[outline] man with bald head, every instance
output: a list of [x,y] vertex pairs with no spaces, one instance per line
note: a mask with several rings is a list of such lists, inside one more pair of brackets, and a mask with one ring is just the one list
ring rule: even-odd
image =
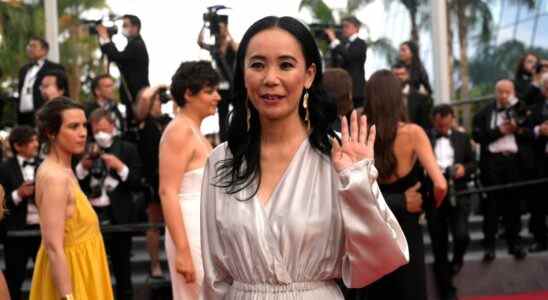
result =
[[[543,97],[543,101],[536,104],[532,107],[532,112],[530,118],[530,122],[534,137],[535,160],[537,168],[536,173],[537,177],[548,177],[548,72],[542,75],[540,82],[540,87]],[[534,237],[534,241],[529,250],[532,252],[548,251],[548,232],[546,224],[546,218],[548,211],[548,203],[541,197],[531,200],[531,210],[530,229]],[[548,184],[544,183],[536,187],[536,191],[538,195],[548,195]]]
[[[526,128],[520,127],[520,122],[511,116],[508,111],[525,105],[516,98],[513,82],[509,80],[499,80],[496,85],[495,92],[496,100],[490,103],[474,116],[473,125],[473,139],[481,145],[481,155],[480,159],[481,179],[484,185],[488,186],[512,183],[520,180],[519,170],[523,164],[522,154],[527,153],[529,136]],[[505,228],[505,237],[507,241],[509,253],[517,259],[523,259],[526,255],[519,234],[521,230],[520,209],[521,197],[516,189],[505,190],[490,192],[482,204],[484,217],[483,223],[484,243],[484,262],[492,262],[495,258],[495,245],[498,222],[498,212],[502,215]]]

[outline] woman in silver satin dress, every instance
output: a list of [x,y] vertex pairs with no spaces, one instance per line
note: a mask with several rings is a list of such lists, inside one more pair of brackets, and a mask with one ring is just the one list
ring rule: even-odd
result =
[[350,122],[343,118],[340,140],[328,126],[336,117],[335,104],[327,98],[321,84],[321,58],[313,37],[303,24],[290,17],[265,17],[251,26],[242,39],[236,61],[234,106],[228,132],[228,142],[217,147],[208,158],[202,183],[201,234],[204,277],[202,299],[267,299],[337,300],[344,299],[334,280],[341,278],[348,287],[362,287],[405,264],[409,257],[407,243],[399,225],[385,202],[376,182],[377,172],[373,164],[375,128],[368,129],[366,116],[359,118],[353,113]]

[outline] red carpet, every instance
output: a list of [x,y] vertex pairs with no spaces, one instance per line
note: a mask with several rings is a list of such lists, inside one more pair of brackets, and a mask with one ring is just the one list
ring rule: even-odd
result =
[[468,297],[461,299],[463,300],[548,300],[548,291],[542,291],[538,292],[521,294],[506,295],[496,296],[488,296]]

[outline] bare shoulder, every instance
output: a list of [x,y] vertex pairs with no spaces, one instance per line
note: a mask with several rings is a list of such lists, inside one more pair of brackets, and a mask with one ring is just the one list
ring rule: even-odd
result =
[[55,185],[67,185],[70,179],[70,175],[67,170],[60,167],[47,162],[44,162],[39,168],[36,175],[36,180],[37,184],[46,186]]
[[182,121],[178,119],[174,119],[173,121],[169,123],[164,132],[161,139],[161,144],[165,144],[176,147],[188,146],[189,141],[192,139],[193,135],[192,129],[187,123]]

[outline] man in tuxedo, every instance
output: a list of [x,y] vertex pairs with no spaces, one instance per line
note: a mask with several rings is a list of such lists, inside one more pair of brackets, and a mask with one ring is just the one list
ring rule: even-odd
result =
[[121,79],[120,94],[122,103],[126,106],[127,120],[130,127],[133,123],[133,104],[136,99],[138,92],[144,87],[149,86],[149,59],[146,46],[140,34],[141,26],[141,21],[137,16],[131,15],[123,15],[123,35],[129,40],[123,51],[118,51],[111,39],[105,26],[98,26],[97,29],[101,46],[101,50],[108,58],[112,62],[116,62],[121,74]]
[[[488,104],[475,115],[473,121],[473,139],[481,145],[480,166],[482,183],[487,186],[512,183],[520,180],[520,172],[524,165],[530,164],[531,160],[529,131],[512,116],[511,111],[523,105],[515,96],[514,86],[511,80],[499,80],[496,85],[496,100]],[[517,259],[523,259],[526,255],[519,234],[521,230],[521,196],[518,189],[508,189],[490,192],[482,204],[484,218],[483,222],[484,242],[484,262],[489,263],[495,259],[495,242],[498,224],[498,212],[502,215],[509,252]]]
[[[438,291],[442,300],[457,299],[456,289],[451,281],[451,275],[458,273],[462,267],[465,252],[470,240],[468,225],[468,218],[470,211],[470,203],[467,196],[456,197],[455,193],[466,189],[469,176],[475,169],[474,155],[469,137],[465,134],[453,128],[455,120],[454,111],[450,105],[443,104],[434,108],[433,112],[434,126],[430,133],[430,138],[435,154],[438,165],[442,170],[448,182],[449,192],[439,208],[430,206],[425,209],[428,222],[428,229],[431,237],[434,256],[434,270]],[[451,265],[448,258],[449,246],[449,231],[453,238],[453,257]]]
[[[8,213],[3,221],[7,230],[39,230],[39,217],[37,209],[34,203],[34,176],[39,163],[37,154],[39,146],[37,134],[32,128],[26,125],[16,126],[10,133],[9,140],[14,156],[0,165],[0,183],[5,189],[6,206]],[[11,237],[7,236],[4,242],[5,273],[10,293],[12,299],[21,299],[21,287],[27,275],[27,263],[29,258],[34,260],[40,244],[40,237]]]
[[409,121],[418,125],[427,131],[431,129],[432,125],[431,124],[430,113],[432,105],[431,98],[416,90],[409,84],[410,74],[408,66],[400,62],[394,65],[392,69],[393,74],[401,81],[404,104],[407,110],[407,116]]
[[[80,160],[75,169],[78,178],[83,191],[87,196],[98,216],[101,224],[126,224],[132,221],[133,208],[131,195],[139,188],[141,176],[141,164],[137,150],[133,144],[126,142],[115,136],[115,125],[110,113],[100,108],[91,113],[89,120],[95,143],[87,154]],[[132,299],[131,266],[130,262],[131,252],[131,233],[112,233],[105,237],[105,243],[112,265],[113,274],[116,280],[116,298],[121,300]]]
[[41,82],[45,72],[53,69],[65,72],[63,66],[52,62],[46,59],[49,49],[49,45],[44,39],[37,37],[32,37],[29,42],[26,49],[30,62],[25,65],[20,69],[19,74],[18,88],[19,96],[16,103],[17,119],[18,124],[34,125],[34,113],[40,108],[44,101],[40,89]]
[[107,74],[103,74],[94,78],[91,84],[91,91],[94,97],[94,99],[85,103],[84,107],[86,115],[88,119],[92,112],[100,108],[111,113],[111,117],[114,121],[117,132],[118,133],[123,135],[127,130],[126,122],[124,114],[120,109],[114,98],[114,86],[115,84],[113,78]]
[[332,67],[339,67],[345,69],[350,75],[352,79],[353,89],[353,104],[355,108],[364,107],[365,79],[364,65],[366,60],[367,49],[367,45],[365,41],[359,37],[359,31],[362,23],[354,16],[350,16],[342,19],[342,34],[344,38],[342,42],[336,37],[335,32],[332,28],[325,29],[325,32],[330,42],[330,48],[332,60]]
[[[535,104],[532,108],[532,112],[530,116],[530,123],[534,136],[534,143],[535,155],[537,178],[548,178],[548,73],[544,73],[540,81],[540,85],[544,101]],[[548,232],[546,222],[546,217],[548,213],[548,205],[545,198],[548,193],[548,184],[544,183],[534,187],[538,196],[534,199],[531,199],[531,210],[530,229],[534,237],[534,241],[528,250],[532,252],[548,251]]]

